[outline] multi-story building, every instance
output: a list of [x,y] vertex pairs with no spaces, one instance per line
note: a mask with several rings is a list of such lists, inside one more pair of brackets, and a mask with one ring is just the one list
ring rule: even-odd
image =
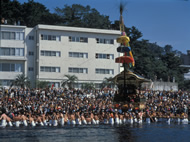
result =
[[29,28],[25,26],[7,25],[1,25],[0,44],[0,80],[2,85],[6,86],[10,85],[11,80],[14,80],[18,74],[24,74],[29,77],[33,87],[35,87],[36,80],[45,81],[49,81],[50,83],[54,83],[55,87],[60,87],[61,83],[65,79],[64,75],[68,74],[77,76],[79,80],[75,87],[80,88],[82,83],[91,82],[95,83],[97,88],[105,77],[112,77],[120,72],[120,66],[115,63],[115,58],[119,56],[116,50],[118,44],[115,39],[120,35],[120,31],[110,30],[83,28],[61,26],[39,25],[33,28]]
[[184,54],[181,56],[183,63],[181,66],[189,69],[189,72],[184,74],[184,78],[188,80],[190,80],[190,50],[187,50],[187,54]]

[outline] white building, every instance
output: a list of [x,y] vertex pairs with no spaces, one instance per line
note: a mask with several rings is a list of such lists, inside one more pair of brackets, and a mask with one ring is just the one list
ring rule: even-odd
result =
[[120,45],[116,42],[116,38],[120,35],[120,31],[96,29],[71,27],[61,26],[39,25],[33,28],[29,28],[25,26],[7,25],[1,25],[0,28],[1,32],[0,36],[0,80],[2,85],[6,86],[10,85],[10,81],[15,79],[17,75],[23,73],[28,76],[32,83],[32,85],[34,88],[36,80],[47,81],[54,83],[56,87],[60,87],[61,80],[67,79],[63,76],[66,74],[75,75],[79,78],[78,83],[75,87],[81,87],[81,84],[87,82],[92,82],[96,84],[96,86],[101,83],[104,77],[112,77],[119,73],[120,69],[119,64],[115,64],[115,58],[119,56],[116,50],[116,48]]

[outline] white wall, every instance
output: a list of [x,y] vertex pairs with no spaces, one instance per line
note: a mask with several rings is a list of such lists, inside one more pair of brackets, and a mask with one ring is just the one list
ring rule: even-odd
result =
[[[24,34],[24,40],[16,40],[0,39],[0,47],[7,48],[24,48],[25,53],[27,49],[25,43],[25,38],[26,34]],[[0,56],[0,63],[19,63],[23,64],[23,73],[27,74],[26,73],[26,62],[27,60],[25,55],[23,56]],[[5,25],[1,25],[0,28],[1,33],[3,32],[1,31],[16,32],[25,32],[26,27],[25,26],[21,26]],[[13,80],[15,79],[17,75],[22,74],[22,72],[0,72],[0,80]]]
[[[10,56],[6,56],[0,57],[0,62],[20,63],[24,63],[24,69],[23,73],[31,79],[32,85],[34,87],[36,79],[49,81],[52,82],[61,82],[64,78],[64,74],[74,74],[79,78],[79,82],[88,82],[101,83],[104,77],[114,76],[119,73],[120,65],[115,63],[115,58],[118,58],[117,48],[119,45],[115,39],[120,35],[120,31],[107,30],[84,28],[79,28],[59,26],[39,25],[33,28],[28,28],[24,26],[2,25],[1,27],[1,31],[17,31],[24,32],[24,40],[1,40],[0,47],[4,47],[23,48],[25,53],[24,57]],[[54,73],[40,72],[40,66],[45,66],[60,67],[61,73]],[[40,53],[41,50],[60,51],[61,53],[61,57],[55,57],[41,56]],[[41,40],[41,34],[52,35],[61,35],[61,41],[55,41]],[[74,73],[68,73],[68,67],[88,68],[88,74]],[[15,79],[16,75],[21,73],[9,72],[0,72],[0,79]],[[73,58],[69,57],[69,52],[81,52],[88,53],[88,58]],[[88,37],[88,43],[74,42],[69,42],[69,36],[80,37]],[[114,54],[114,59],[95,59],[95,53]],[[95,68],[110,69],[114,69],[114,74],[95,74]],[[97,44],[96,38],[110,39],[114,39],[114,44]],[[34,53],[33,57],[28,55],[29,51]],[[29,36],[34,36],[34,40],[29,40]],[[33,67],[33,71],[28,70],[29,67]]]
[[[114,44],[97,44],[96,42],[96,38],[115,39],[119,36],[120,32],[116,31],[112,32],[115,34],[106,34],[98,33],[98,29],[95,33],[91,33],[85,32],[86,28],[80,28],[80,31],[74,32],[75,28],[73,28],[73,32],[52,30],[48,29],[54,26],[50,26],[46,31],[46,29],[40,30],[42,29],[38,29],[39,49],[39,51],[42,50],[61,51],[61,57],[54,57],[40,56],[40,51],[39,54],[39,69],[38,67],[39,75],[39,79],[48,80],[53,80],[55,79],[60,81],[63,79],[65,79],[64,76],[66,74],[76,75],[79,79],[79,82],[82,81],[102,82],[103,78],[112,76],[112,77],[119,73],[119,64],[115,64],[115,58],[119,56],[116,50],[119,45],[116,41],[117,40],[114,40]],[[60,73],[50,73],[40,72],[40,66],[53,66],[62,68]],[[60,35],[61,37],[61,41],[55,41],[41,40],[41,34],[50,35]],[[69,66],[70,67],[88,68],[88,74],[74,73],[69,73],[68,70]],[[69,36],[80,37],[88,37],[88,43],[74,42],[69,42]],[[69,52],[81,52],[88,53],[88,58],[75,58],[69,57]],[[114,73],[113,75],[107,74],[96,74],[95,72],[95,68],[112,69],[114,69]],[[96,59],[95,56],[96,53],[114,54],[114,59]],[[110,30],[106,30],[104,31],[108,31]]]

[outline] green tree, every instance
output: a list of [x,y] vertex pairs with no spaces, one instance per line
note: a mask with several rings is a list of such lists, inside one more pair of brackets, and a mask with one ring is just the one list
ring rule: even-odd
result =
[[30,82],[27,76],[26,78],[24,74],[19,74],[19,76],[18,74],[16,78],[13,82],[13,85],[18,86],[20,86],[22,88],[26,87],[30,87]]
[[28,26],[29,27],[33,27],[37,25],[38,24],[49,24],[49,22],[47,20],[49,17],[51,21],[51,15],[53,15],[49,12],[49,8],[48,10],[44,5],[37,2],[34,2],[34,0],[30,0],[26,3],[27,2],[23,3],[22,8],[22,15],[24,22],[23,24]]
[[49,83],[48,81],[43,81],[37,80],[36,83],[37,88],[43,88],[41,89],[48,87]]
[[95,87],[94,83],[90,82],[91,83],[85,83],[82,85],[82,89],[88,90],[92,90],[96,88]]
[[34,0],[27,0],[29,1],[22,4],[21,4],[16,0],[10,1],[12,0],[2,0],[1,3],[1,18],[3,18],[7,20],[8,22],[8,24],[13,24],[16,22],[20,21],[21,26],[22,25],[25,25],[29,27],[33,27],[37,25],[38,24],[42,24],[57,25],[63,22],[61,17],[54,13],[50,13],[49,10],[44,5],[37,2],[34,2]]
[[171,82],[173,77],[175,77],[176,82],[178,82],[179,86],[179,88],[182,88],[184,83],[184,76],[183,76],[187,71],[188,70],[179,66],[182,64],[180,57],[175,54],[179,53],[176,51],[172,51],[172,47],[168,45],[167,45],[168,50],[167,50],[164,48],[159,46],[155,43],[149,43],[149,41],[147,40],[139,40],[141,41],[135,40],[131,45],[133,52],[135,60],[135,67],[132,69],[139,74],[144,75],[144,77],[154,80],[154,79],[156,75],[158,79],[161,79],[161,77],[163,81],[168,81],[168,79],[169,77]]
[[74,75],[65,75],[63,76],[67,78],[67,79],[62,81],[61,85],[62,84],[61,86],[64,87],[67,85],[69,88],[70,89],[71,89],[75,86],[74,85],[78,79],[78,77]]
[[104,87],[110,88],[114,88],[116,84],[116,83],[113,79],[112,77],[108,77],[110,78],[105,77],[102,82],[101,84],[101,88],[106,88]]
[[87,6],[85,7],[81,5],[77,4],[73,4],[72,6],[65,5],[64,8],[55,8],[55,13],[59,16],[63,18],[63,25],[79,27],[97,28],[104,29],[109,29],[111,26],[111,21],[110,21],[108,16],[101,15],[95,8],[91,9],[90,6]]
[[165,45],[164,49],[165,51],[165,53],[171,53],[172,52],[172,48],[174,48],[170,45]]
[[179,87],[184,90],[190,91],[190,80],[185,80],[181,86]]
[[186,69],[179,66],[183,63],[182,62],[181,59],[173,53],[172,52],[170,53],[166,53],[166,55],[163,55],[161,58],[163,62],[167,68],[167,72],[164,74],[162,75],[165,75],[165,78],[163,77],[166,82],[167,78],[166,77],[170,76],[170,78],[176,77],[175,78],[176,82],[178,82],[180,87],[181,88],[180,84],[184,82],[184,73],[186,73],[189,71]]
[[0,14],[1,12],[0,16],[1,15],[0,17],[6,19],[9,25],[10,24],[14,24],[14,23],[19,21],[23,22],[22,13],[21,15],[22,5],[16,0],[12,0],[14,1],[8,0],[1,0],[1,7]]

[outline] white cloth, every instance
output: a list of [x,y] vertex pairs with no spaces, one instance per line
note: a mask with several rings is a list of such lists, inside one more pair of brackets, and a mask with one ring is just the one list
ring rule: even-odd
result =
[[25,119],[23,122],[24,126],[28,126],[27,121]]
[[20,121],[16,121],[15,123],[16,127],[19,127],[20,125]]
[[71,122],[72,125],[75,125],[76,123],[75,119],[74,121],[73,119]]
[[104,119],[104,124],[108,124],[108,120],[106,119]]
[[7,123],[10,125],[8,126],[12,127],[13,125],[11,121]]
[[43,123],[46,127],[48,125],[46,120],[45,119]]
[[122,124],[122,120],[120,119],[119,118],[119,123]]
[[53,120],[53,126],[58,126],[58,121],[57,120]]
[[150,118],[146,118],[146,123],[151,123]]
[[125,117],[123,120],[123,124],[126,124],[127,123],[127,119]]
[[67,125],[70,125],[70,120],[68,118],[67,123]]
[[60,121],[61,126],[64,126],[64,118],[61,118]]
[[92,120],[92,124],[95,125],[96,125],[96,122],[93,118]]
[[155,116],[155,122],[158,122],[158,120]]
[[44,123],[42,122],[41,121],[40,126],[44,126]]
[[188,120],[189,119],[186,118],[182,119],[182,124],[188,124]]
[[169,118],[165,121],[168,123],[170,123],[170,118]]
[[141,124],[143,122],[141,118],[138,122],[139,123]]
[[109,119],[109,124],[113,125],[114,123],[114,119],[112,118]]
[[117,125],[121,122],[119,122],[119,118],[115,118],[115,122]]
[[1,123],[2,128],[3,127],[6,127],[7,123],[6,120],[3,119]]
[[129,123],[132,124],[133,124],[133,119],[131,119],[133,118],[129,119]]
[[134,122],[137,123],[138,122],[136,117],[135,119],[134,117]]
[[34,121],[33,120],[31,124],[34,128],[36,125]]
[[82,123],[86,125],[87,124],[86,120],[83,120]]

